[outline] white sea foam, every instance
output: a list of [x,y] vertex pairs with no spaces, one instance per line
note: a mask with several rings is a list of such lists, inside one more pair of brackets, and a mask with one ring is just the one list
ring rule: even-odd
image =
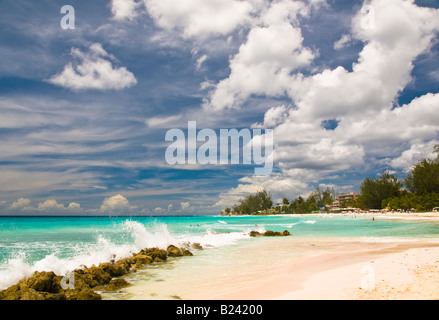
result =
[[[168,225],[158,223],[151,225],[146,228],[144,224],[134,221],[128,220],[117,227],[118,235],[125,233],[124,242],[118,243],[104,235],[98,234],[94,243],[78,243],[74,244],[62,242],[62,245],[68,245],[72,253],[70,257],[60,257],[60,250],[66,248],[55,248],[53,243],[28,244],[27,248],[34,247],[49,252],[44,258],[33,262],[29,261],[29,256],[24,248],[25,244],[20,244],[20,252],[17,247],[9,247],[13,252],[10,258],[0,266],[0,291],[16,283],[21,279],[29,277],[36,271],[52,271],[60,275],[65,275],[74,270],[83,266],[88,267],[113,260],[118,260],[125,257],[129,257],[133,252],[137,252],[144,248],[157,247],[165,250],[171,244],[182,246],[188,243],[198,243],[204,247],[218,247],[233,244],[238,240],[248,237],[248,232],[255,229],[248,226],[248,231],[238,232],[218,233],[206,228],[204,233],[200,230],[198,234],[187,232],[179,234],[172,234],[168,229]],[[264,232],[264,226],[259,226],[257,231]]]

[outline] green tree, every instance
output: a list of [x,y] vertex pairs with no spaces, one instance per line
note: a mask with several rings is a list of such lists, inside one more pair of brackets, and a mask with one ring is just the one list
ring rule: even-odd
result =
[[322,190],[318,187],[316,187],[314,192],[315,202],[318,208],[324,207],[327,205],[331,205],[334,201],[336,197],[336,196],[335,192],[333,188],[328,187],[324,190]]
[[255,194],[245,196],[244,199],[240,199],[238,204],[233,207],[234,212],[241,214],[251,214],[270,209],[272,206],[271,194],[266,191],[264,189],[259,191]]
[[384,172],[379,178],[365,178],[360,187],[361,190],[361,194],[358,199],[358,203],[361,208],[366,209],[381,209],[382,207],[383,200],[398,196],[400,189],[403,185],[396,177],[388,172]]
[[424,159],[417,164],[412,170],[407,177],[405,181],[408,190],[414,193],[420,194],[435,193],[439,193],[439,162],[437,159],[433,160]]

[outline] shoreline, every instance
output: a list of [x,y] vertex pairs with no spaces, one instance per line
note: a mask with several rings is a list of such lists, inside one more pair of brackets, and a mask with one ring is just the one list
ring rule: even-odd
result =
[[359,262],[354,260],[344,263],[339,266],[315,273],[303,281],[300,289],[290,291],[282,295],[274,295],[270,299],[283,300],[319,299],[324,300],[408,300],[439,300],[439,279],[438,275],[439,267],[439,244],[435,246],[426,245],[415,248],[406,248],[401,251],[389,253],[379,257],[367,256]]
[[[184,300],[355,300],[374,300],[439,299],[439,238],[414,238],[400,239],[395,242],[390,241],[365,242],[357,238],[349,240],[332,238],[322,239],[312,239],[313,245],[322,248],[321,252],[302,257],[298,261],[294,256],[282,261],[278,256],[306,245],[311,239],[297,239],[293,234],[292,238],[259,244],[258,247],[249,244],[234,256],[249,260],[245,262],[250,268],[259,270],[249,274],[226,272],[223,278],[215,274],[222,271],[218,269],[210,277],[197,274],[198,280],[188,279],[184,285],[190,289],[182,290],[175,295]],[[302,214],[293,216],[304,217],[320,216],[327,217],[354,216],[384,219],[400,219],[404,220],[421,219],[431,221],[439,221],[439,212],[417,213],[386,213],[369,212],[365,213]],[[131,295],[130,299],[151,299],[148,286],[135,285],[123,291]],[[256,261],[247,255],[247,251],[252,249],[268,259],[264,262]],[[209,282],[209,285],[201,285],[197,282]],[[232,264],[229,268],[240,267]],[[175,287],[180,284],[176,280]]]
[[408,219],[428,219],[434,221],[439,220],[439,212],[390,212],[378,212],[366,211],[364,212],[355,212],[333,213],[313,213],[291,214],[287,214],[283,213],[279,214],[253,215],[225,215],[220,217],[272,217],[339,217],[343,216],[362,217],[382,217]]
[[[408,240],[404,242],[364,242],[358,239],[336,239],[332,238],[316,239],[311,242],[307,239],[287,238],[270,241],[250,242],[239,248],[235,248],[233,253],[221,253],[220,261],[206,262],[206,256],[196,261],[186,260],[174,269],[162,273],[155,279],[164,282],[152,283],[154,281],[140,282],[122,291],[127,294],[127,298],[136,300],[171,299],[177,297],[182,300],[328,300],[439,299],[439,238]],[[306,249],[304,254],[294,254],[302,249]],[[369,285],[373,279],[373,288]]]
[[[384,245],[373,246],[362,251],[346,250],[308,257],[298,261],[290,261],[278,266],[264,278],[257,274],[251,286],[236,291],[219,294],[212,292],[204,292],[204,299],[211,300],[372,300],[439,299],[439,240],[437,243],[427,242],[397,244],[392,246]],[[200,298],[197,296],[188,296],[187,299]]]
[[[192,258],[171,260],[170,263],[156,264],[150,262],[162,262],[167,259],[156,260],[155,254],[147,252],[143,249],[129,257],[95,266],[88,267],[74,276],[85,281],[92,280],[86,293],[93,298],[93,290],[99,290],[104,300],[110,299],[163,300],[175,299],[190,300],[266,300],[339,299],[343,300],[384,299],[439,299],[439,238],[436,233],[431,237],[414,236],[405,238],[381,237],[376,238],[319,236],[311,237],[304,236],[280,237],[251,237],[240,240],[239,244],[231,246],[213,247],[198,251]],[[64,299],[70,297],[69,292],[59,290],[61,277],[54,274],[47,280],[45,271],[32,281],[24,280],[18,288],[30,297],[34,295],[33,288],[36,282],[48,284],[50,291],[45,291],[59,296],[37,294],[36,298]],[[433,222],[432,228],[438,228],[439,213],[379,214],[375,213],[367,213],[368,217],[381,217],[385,219],[426,219]],[[127,288],[110,290],[103,287],[120,276],[130,284]],[[355,216],[353,214],[304,214],[293,216],[310,218],[320,216],[329,217]],[[170,254],[170,245],[167,249],[151,248],[162,251],[163,256],[175,256]],[[367,285],[373,276],[373,288],[364,288],[363,281]],[[154,269],[142,268],[148,264]],[[103,283],[95,284],[98,278]],[[117,285],[126,285],[120,280]],[[134,273],[129,272],[133,266]],[[254,235],[262,235],[254,231]],[[155,277],[156,270],[159,276]]]

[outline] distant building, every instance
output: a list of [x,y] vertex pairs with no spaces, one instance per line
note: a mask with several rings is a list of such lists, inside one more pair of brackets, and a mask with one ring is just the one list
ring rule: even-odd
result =
[[[354,201],[358,198],[358,194],[354,193],[356,192],[352,192],[350,193],[344,194],[340,194],[334,201],[330,207],[330,211],[333,212],[341,212],[346,209],[342,209],[341,207],[343,203],[344,202],[350,200]],[[347,209],[351,209],[353,210],[357,208],[349,208],[349,206]]]

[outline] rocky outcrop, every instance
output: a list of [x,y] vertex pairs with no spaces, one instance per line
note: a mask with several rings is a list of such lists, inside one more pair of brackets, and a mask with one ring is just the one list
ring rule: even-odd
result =
[[170,257],[175,257],[188,256],[192,256],[193,254],[188,250],[184,248],[179,248],[173,245],[169,245],[167,249],[167,252]]
[[193,255],[190,251],[184,248],[179,248],[175,246],[169,246],[167,250],[156,248],[145,248],[129,257],[114,261],[103,263],[97,266],[86,267],[74,270],[72,278],[75,283],[70,283],[61,276],[51,271],[36,272],[29,278],[20,280],[17,284],[10,287],[0,292],[0,300],[101,300],[101,295],[95,291],[117,291],[129,285],[127,281],[121,278],[116,278],[145,267],[147,264],[164,262],[170,257],[190,256]]
[[114,279],[110,281],[110,282],[106,288],[107,291],[117,291],[130,285],[130,283],[124,279],[118,278],[119,279]]
[[[173,245],[168,246],[166,250],[157,248],[146,248],[137,253],[133,253],[131,257],[124,258],[116,261],[114,259],[109,262],[102,263],[97,266],[85,267],[74,270],[72,278],[75,283],[70,283],[63,276],[57,275],[53,272],[35,272],[31,277],[21,280],[16,284],[0,292],[0,300],[102,300],[101,295],[96,291],[117,291],[131,284],[119,277],[135,271],[153,263],[161,263],[167,261],[168,257],[173,257],[192,256],[191,248],[201,250],[204,248],[198,243],[188,243],[180,248]],[[261,233],[252,230],[249,235],[253,237],[260,236],[287,236],[291,235],[287,230],[280,232],[268,231]]]
[[289,236],[292,234],[287,230],[282,231],[284,232],[277,232],[269,230],[268,230],[263,233],[261,233],[257,231],[252,231],[248,234],[252,237],[263,236]]

